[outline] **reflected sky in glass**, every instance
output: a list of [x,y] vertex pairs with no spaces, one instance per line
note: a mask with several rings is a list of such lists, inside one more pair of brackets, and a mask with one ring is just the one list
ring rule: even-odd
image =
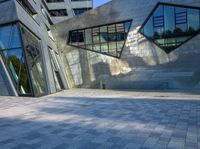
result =
[[95,8],[104,4],[111,1],[112,0],[94,0],[93,3],[93,5]]

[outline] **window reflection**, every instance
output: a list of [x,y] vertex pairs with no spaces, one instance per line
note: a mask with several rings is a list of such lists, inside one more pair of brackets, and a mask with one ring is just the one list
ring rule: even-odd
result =
[[199,16],[199,10],[195,9],[188,9],[188,24],[189,32],[198,31],[199,27],[200,18],[199,20],[200,17]]
[[18,25],[17,24],[13,24],[15,25],[12,25],[0,27],[0,44],[2,52],[2,56],[7,67],[14,84],[19,95],[32,95],[32,93],[29,80],[28,73],[26,65],[25,57],[21,41]]
[[200,19],[199,20],[200,14],[200,13],[199,9],[190,8],[186,8],[182,6],[175,6],[166,4],[159,4],[153,13],[146,22],[146,23],[140,30],[145,36],[154,41],[158,46],[162,48],[168,53],[176,48],[192,37],[198,33],[199,29],[199,25]]
[[35,96],[39,96],[46,93],[46,87],[44,73],[41,57],[40,50],[40,43],[38,39],[31,33],[26,29],[23,26],[22,29],[22,35],[25,48],[25,51],[27,59],[27,63],[30,74],[31,79],[34,92]]
[[9,50],[5,50],[4,53],[3,51],[6,62],[14,80],[18,90],[19,94],[31,94],[31,91],[28,79],[27,72],[23,50],[21,49],[13,49]]
[[[75,46],[96,52],[119,58],[122,50],[128,33],[131,25],[131,21],[126,21],[122,22],[108,25],[104,25],[97,27],[92,27],[87,29],[83,29],[71,31],[69,33],[69,45]],[[79,39],[81,38],[82,40]]]
[[[0,27],[0,44],[1,54],[6,65],[11,78],[13,82],[19,95],[34,96],[39,96],[45,93],[46,93],[46,86],[45,82],[44,71],[42,65],[40,50],[40,43],[38,39],[24,27],[21,24],[17,23],[18,24],[14,24],[6,26]],[[23,42],[23,47],[22,44],[22,40]],[[20,34],[20,30],[22,31]],[[22,32],[22,36],[21,38],[21,34]]]
[[0,27],[0,43],[1,49],[8,49],[9,47],[9,40],[11,36],[12,26],[11,24],[10,26],[8,26]]
[[55,61],[57,61],[56,58],[55,53],[50,47],[49,49],[49,53],[51,65],[52,67],[53,75],[55,83],[56,90],[59,91],[62,89],[64,89],[64,86],[62,82],[61,76],[60,76],[58,63]]

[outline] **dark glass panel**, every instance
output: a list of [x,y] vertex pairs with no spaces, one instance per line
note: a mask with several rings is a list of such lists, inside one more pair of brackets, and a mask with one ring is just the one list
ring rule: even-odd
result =
[[77,46],[78,45],[78,41],[77,37],[78,39],[77,35],[77,31],[71,31],[70,34],[70,44],[73,45]]
[[85,47],[85,35],[84,30],[81,30],[77,31],[77,32],[78,46]]
[[93,8],[75,8],[77,9],[73,9],[73,10],[75,14],[76,15],[80,15]]

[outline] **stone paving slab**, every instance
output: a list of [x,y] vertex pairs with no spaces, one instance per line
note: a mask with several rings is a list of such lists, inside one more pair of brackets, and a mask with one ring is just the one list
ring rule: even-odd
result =
[[0,149],[87,149],[200,149],[200,94],[197,92],[149,92],[114,91],[104,90],[87,90],[72,90],[66,91],[40,98],[14,97],[0,97]]

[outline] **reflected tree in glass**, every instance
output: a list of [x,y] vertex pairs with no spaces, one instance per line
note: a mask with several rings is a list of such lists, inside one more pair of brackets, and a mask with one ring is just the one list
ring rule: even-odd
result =
[[172,51],[193,37],[198,34],[199,30],[200,14],[200,9],[198,8],[192,8],[181,6],[176,6],[169,4],[163,4],[163,3],[157,5],[153,13],[147,18],[149,19],[145,21],[146,23],[140,28],[140,32],[146,37],[168,53]]

